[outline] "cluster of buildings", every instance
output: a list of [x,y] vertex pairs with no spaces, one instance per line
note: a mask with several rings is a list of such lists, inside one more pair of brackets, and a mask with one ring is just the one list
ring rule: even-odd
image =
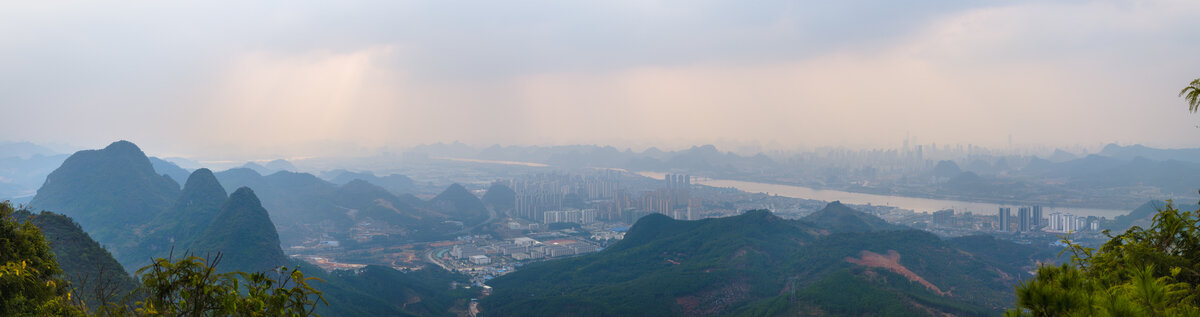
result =
[[1085,230],[1099,231],[1099,221],[1094,220],[1095,217],[1087,217],[1077,216],[1067,213],[1056,213],[1058,212],[1049,214],[1048,225],[1045,231],[1052,232],[1067,233]]
[[516,194],[515,206],[511,216],[546,224],[563,222],[588,223],[599,221],[633,223],[641,217],[653,213],[660,213],[676,219],[693,220],[701,218],[691,209],[695,203],[691,198],[692,180],[690,175],[676,174],[666,174],[665,179],[652,187],[644,186],[637,189],[627,188],[620,183],[621,175],[616,171],[603,171],[595,175],[539,174],[511,180],[509,186]]
[[619,178],[616,171],[604,171],[597,175],[577,175],[550,173],[537,174],[527,177],[510,180],[509,186],[516,194],[515,204],[512,216],[518,217],[537,222],[544,222],[545,212],[566,209],[571,205],[585,203],[589,201],[611,199],[616,196],[623,195],[619,182]]
[[546,211],[543,215],[542,223],[546,224],[559,223],[567,223],[590,224],[596,222],[598,213],[595,209],[588,209],[580,210],[577,209],[573,210],[564,210]]
[[[997,215],[976,215],[969,212],[957,215],[954,210],[944,210],[933,212],[925,218],[919,216],[913,217],[904,217],[899,222],[948,236],[955,236],[989,231],[994,232],[1019,233],[1023,235],[1042,233],[1067,233],[1085,231],[1091,231],[1098,232],[1101,226],[1102,218],[1091,216],[1076,216],[1068,213],[1056,212],[1045,215],[1045,208],[1036,205],[1032,206],[1017,207],[1015,213],[1012,207],[999,207]],[[924,221],[928,221],[928,225],[920,225]]]
[[542,242],[526,237],[520,237],[512,240],[496,241],[481,245],[468,243],[455,245],[449,250],[449,255],[454,258],[477,265],[488,265],[505,258],[515,261],[521,261],[560,257],[594,252],[599,251],[600,247],[594,244],[574,239],[559,239]]
[[1100,219],[1096,217],[1077,216],[1067,213],[1056,212],[1050,214],[1048,218],[1043,217],[1043,207],[1035,205],[1030,207],[1020,207],[1014,218],[1009,207],[1000,207],[998,218],[999,231],[1012,232],[1019,232],[1042,231],[1060,233],[1067,233],[1086,230],[1098,231],[1100,224]]
[[1015,218],[1014,218],[1010,207],[1000,207],[998,217],[999,231],[1010,232],[1029,232],[1045,226],[1043,215],[1043,210],[1042,206],[1035,205],[1033,206],[1019,207]]

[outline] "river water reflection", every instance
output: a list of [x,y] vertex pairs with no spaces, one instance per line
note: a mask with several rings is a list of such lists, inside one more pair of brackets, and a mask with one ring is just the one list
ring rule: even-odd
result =
[[[799,186],[728,180],[695,178],[692,183],[715,187],[732,188],[751,193],[764,193],[786,197],[830,201],[839,201],[850,204],[891,206],[926,213],[940,210],[953,209],[956,213],[969,212],[976,214],[998,214],[998,207],[1012,207],[1012,214],[1016,215],[1018,205],[1005,205],[999,204],[885,195],[858,193],[834,190],[822,190]],[[1079,216],[1098,216],[1112,218],[1119,215],[1128,214],[1128,210],[1101,209],[1051,206],[1044,206],[1046,215],[1055,212],[1070,213]],[[638,175],[659,179],[665,179],[665,173],[649,172],[639,172]]]

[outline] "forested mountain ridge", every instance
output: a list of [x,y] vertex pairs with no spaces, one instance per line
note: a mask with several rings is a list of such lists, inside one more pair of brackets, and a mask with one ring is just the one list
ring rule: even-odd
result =
[[72,218],[99,242],[106,245],[118,245],[123,243],[119,236],[130,228],[142,225],[169,206],[179,194],[179,185],[169,177],[156,174],[149,159],[136,145],[127,141],[118,141],[101,150],[85,150],[73,154],[48,176],[44,184],[30,203],[32,208],[57,212]]
[[194,241],[189,247],[189,251],[199,255],[222,253],[224,257],[220,268],[223,272],[236,270],[252,272],[269,270],[290,263],[280,247],[279,238],[271,219],[252,189],[243,187],[236,190],[221,207],[220,211],[207,227]]
[[[170,177],[156,174],[150,159],[135,145],[127,141],[118,141],[101,150],[86,150],[75,153],[50,175],[31,205],[35,208],[59,212],[73,219],[88,219],[79,222],[82,228],[104,246],[128,270],[136,270],[158,258],[184,254],[197,245],[206,247],[205,252],[224,252],[229,263],[260,260],[276,265],[286,263],[279,248],[276,230],[269,218],[240,217],[241,213],[230,214],[239,217],[233,220],[219,214],[233,200],[226,198],[224,189],[210,170],[200,169],[190,174],[182,192]],[[230,237],[219,235],[201,235],[213,227],[245,229],[240,235],[259,238],[277,237],[273,240],[224,243]],[[254,247],[258,243],[268,243],[278,254]],[[268,217],[264,210],[261,217]]]
[[93,239],[77,224],[67,216],[51,212],[33,213],[27,210],[18,210],[14,215],[15,221],[22,222],[27,220],[40,229],[63,272],[61,278],[70,282],[77,296],[82,297],[85,301],[94,303],[114,300],[137,287],[136,281],[129,275],[112,255]]
[[[1009,264],[993,264],[987,256],[973,254],[927,232],[889,227],[843,226],[840,217],[786,220],[765,211],[752,211],[734,217],[688,221],[675,220],[656,214],[642,218],[630,230],[625,239],[602,252],[571,258],[530,264],[515,272],[488,282],[497,291],[481,301],[485,312],[491,316],[554,315],[592,316],[621,315],[714,316],[721,315],[793,315],[802,312],[836,315],[998,315],[1013,298],[1012,287],[1023,273]],[[860,226],[873,217],[833,203],[826,208],[832,213],[850,213]]]

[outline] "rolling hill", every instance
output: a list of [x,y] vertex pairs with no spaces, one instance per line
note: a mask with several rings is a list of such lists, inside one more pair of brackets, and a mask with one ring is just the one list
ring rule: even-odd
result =
[[801,220],[785,220],[765,211],[752,211],[733,217],[681,222],[656,214],[642,218],[630,229],[625,239],[598,253],[565,259],[530,264],[517,271],[489,282],[496,292],[481,302],[487,316],[613,316],[818,315],[999,315],[1013,300],[1012,286],[1027,273],[1009,263],[994,263],[989,255],[976,255],[927,232],[888,225],[881,220],[833,202],[814,217]]

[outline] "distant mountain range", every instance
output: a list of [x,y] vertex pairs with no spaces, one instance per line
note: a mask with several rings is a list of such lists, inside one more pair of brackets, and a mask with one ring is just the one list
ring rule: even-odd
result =
[[[156,174],[151,160],[133,143],[119,141],[103,149],[78,152],[65,160],[62,166],[52,172],[32,204],[32,208],[60,211],[64,214],[21,212],[18,217],[32,221],[43,230],[67,278],[77,285],[110,287],[118,297],[136,286],[136,282],[125,272],[136,270],[157,257],[196,255],[212,259],[218,251],[223,255],[218,270],[257,272],[285,266],[300,266],[310,276],[320,277],[324,282],[310,284],[322,290],[332,306],[318,307],[320,313],[337,316],[443,316],[467,311],[467,298],[478,296],[475,290],[449,288],[451,282],[466,283],[466,277],[433,267],[414,273],[403,273],[387,267],[371,266],[362,270],[327,273],[310,265],[293,261],[284,255],[272,216],[252,188],[239,186],[228,196],[217,175],[205,168],[192,172],[181,190],[171,176]],[[358,180],[337,187],[307,174],[280,172],[265,177],[244,168],[225,173],[272,190],[310,188],[300,194],[321,193],[327,189],[332,206],[354,205],[364,211],[359,217],[397,215],[396,221],[415,226],[447,219],[444,215],[423,209],[425,202],[412,197],[421,207],[409,207],[406,201],[377,186]],[[474,206],[455,210],[487,214],[477,197],[452,189],[442,200],[456,206]],[[346,213],[335,213],[333,218],[347,217]],[[81,296],[93,296],[90,287]],[[404,218],[405,211],[418,218]],[[85,219],[80,226],[72,218]]]
[[674,170],[683,170],[695,172],[702,172],[716,176],[732,176],[744,171],[759,170],[778,166],[776,162],[764,155],[744,156],[728,152],[723,152],[711,145],[695,146],[681,151],[662,151],[656,148],[651,148],[641,152],[636,152],[627,149],[623,151],[610,146],[580,145],[558,146],[501,146],[497,145],[481,149],[476,149],[460,143],[443,144],[443,143],[413,147],[409,152],[434,157],[449,157],[507,161],[516,161],[546,164],[558,167],[604,167],[659,171]]
[[1124,160],[1131,160],[1140,157],[1157,161],[1168,161],[1173,160],[1194,163],[1200,163],[1200,148],[1170,149],[1161,149],[1148,147],[1138,144],[1125,146],[1121,146],[1116,144],[1109,144],[1102,149],[1099,155]]
[[0,157],[13,157],[27,159],[39,156],[45,157],[59,155],[60,153],[46,147],[29,142],[0,142]]
[[417,189],[417,185],[412,179],[404,175],[393,174],[380,177],[371,172],[354,172],[341,169],[321,173],[321,178],[338,185],[344,185],[355,180],[362,180],[382,187],[395,194],[414,193]]
[[739,216],[695,221],[680,221],[656,214],[642,218],[628,232],[625,239],[600,252],[568,259],[534,263],[489,282],[496,292],[482,300],[483,310],[490,316],[590,316],[843,315],[919,316],[932,315],[998,315],[1014,301],[1012,288],[1019,279],[1026,278],[1035,261],[1053,257],[1053,252],[984,237],[969,237],[945,240],[923,231],[903,229],[835,202],[805,220],[784,220],[764,211],[751,211]]
[[[256,271],[285,264],[274,226],[251,190],[241,190],[242,195],[225,199],[224,191],[210,171],[203,169],[193,172],[183,190],[170,176],[156,174],[152,161],[135,145],[126,141],[118,141],[101,150],[88,150],[75,153],[50,175],[30,204],[32,208],[59,212],[78,221],[83,229],[103,245],[110,246],[115,257],[125,268],[134,269],[150,263],[153,258],[188,252],[223,252],[228,264],[219,268],[223,270],[247,270]],[[237,234],[213,234],[225,230],[235,230]],[[245,240],[249,236],[256,240]]]
[[1083,158],[1057,163],[1035,158],[1020,172],[1024,175],[1067,180],[1067,185],[1074,187],[1099,189],[1140,185],[1159,187],[1169,197],[1193,197],[1200,186],[1196,180],[1200,178],[1200,163],[1175,160],[1154,160],[1139,156],[1131,159],[1126,159],[1097,155],[1090,155]]
[[188,170],[180,167],[174,163],[155,157],[149,157],[149,159],[153,168],[156,173],[166,175],[179,184],[186,182],[191,172]]
[[285,171],[294,172],[298,171],[296,167],[289,161],[281,159],[277,159],[268,162],[264,165],[253,162],[248,162],[239,167],[253,170],[258,173],[264,175],[268,175],[277,172]]
[[[245,168],[236,168],[214,174],[223,185],[252,188],[259,195],[279,230],[281,238],[286,245],[301,243],[304,237],[327,234],[340,240],[351,240],[347,235],[351,226],[368,219],[378,221],[403,229],[402,238],[419,241],[438,239],[461,228],[445,221],[449,220],[458,221],[468,225],[476,224],[488,218],[488,211],[478,197],[456,184],[451,185],[441,194],[428,202],[409,194],[395,195],[390,191],[367,181],[357,179],[338,185],[310,174],[283,171],[264,176]],[[389,177],[384,180],[394,180],[404,176]]]

